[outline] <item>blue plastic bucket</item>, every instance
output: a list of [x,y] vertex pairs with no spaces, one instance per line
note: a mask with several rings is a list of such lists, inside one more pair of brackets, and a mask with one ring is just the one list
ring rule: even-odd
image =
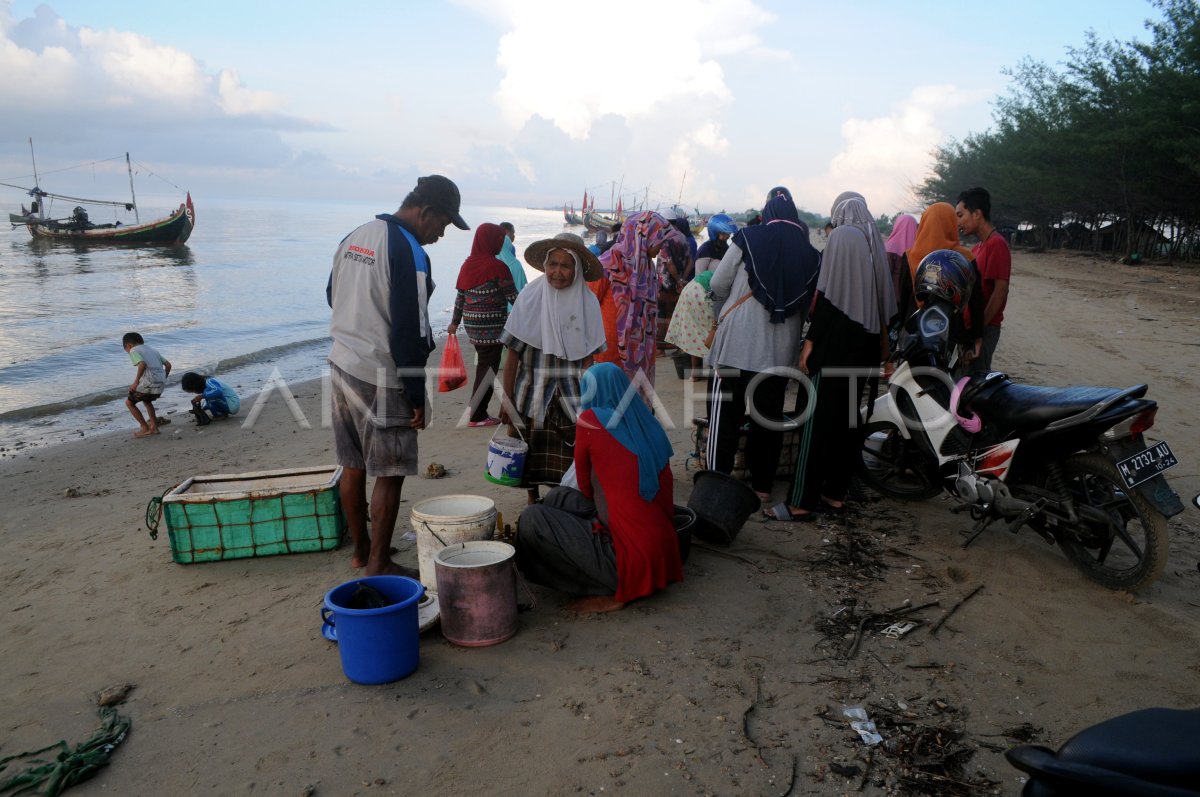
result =
[[[404,678],[417,669],[419,658],[418,604],[424,593],[424,586],[418,581],[406,576],[368,576],[343,584],[326,592],[322,611],[323,635],[337,642],[343,670],[349,680],[362,684],[384,684]],[[369,609],[355,609],[347,607],[360,583],[372,587],[395,602],[387,607]]]

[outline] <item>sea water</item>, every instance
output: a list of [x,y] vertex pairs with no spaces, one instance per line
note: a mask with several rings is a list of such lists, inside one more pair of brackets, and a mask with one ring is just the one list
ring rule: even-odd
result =
[[[120,342],[125,331],[137,331],[173,365],[172,378],[156,409],[185,424],[191,396],[180,389],[177,379],[190,369],[218,376],[245,397],[258,392],[274,378],[292,382],[320,377],[327,368],[329,311],[325,293],[334,251],[343,237],[359,224],[396,208],[361,204],[233,200],[217,201],[194,195],[197,225],[187,244],[176,247],[87,246],[34,241],[24,226],[0,231],[0,457],[35,446],[59,443],[135,425],[123,402],[136,371]],[[451,319],[458,267],[469,253],[475,227],[482,222],[513,222],[519,260],[526,245],[568,229],[561,211],[465,206],[461,212],[473,231],[448,227],[444,238],[428,248],[437,287],[430,301],[431,321],[440,337]],[[167,215],[173,206],[166,200],[158,212],[142,210],[143,221]],[[16,200],[0,212],[17,212]]]

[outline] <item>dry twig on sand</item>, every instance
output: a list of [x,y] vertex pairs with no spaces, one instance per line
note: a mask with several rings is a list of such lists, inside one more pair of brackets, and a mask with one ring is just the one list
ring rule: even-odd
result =
[[754,696],[750,704],[744,712],[742,719],[742,726],[743,734],[746,740],[755,749],[755,758],[763,768],[769,768],[762,755],[762,750],[760,745],[755,741],[750,732],[749,725],[749,716],[755,709],[760,701],[761,691],[759,676],[756,674],[754,677]]
[[964,604],[983,589],[984,585],[980,584],[948,610],[930,629],[930,636],[936,635],[938,631],[947,620]]

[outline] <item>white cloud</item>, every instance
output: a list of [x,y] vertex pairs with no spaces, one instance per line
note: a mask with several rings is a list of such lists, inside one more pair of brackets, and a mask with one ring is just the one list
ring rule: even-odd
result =
[[497,61],[504,73],[495,98],[510,126],[518,128],[536,114],[548,119],[574,139],[586,138],[594,121],[609,113],[634,121],[646,120],[666,104],[682,101],[708,104],[717,109],[732,99],[719,58],[748,53],[775,55],[762,48],[754,31],[772,18],[749,0],[701,0],[690,2],[648,3],[643,0],[611,0],[599,14],[594,7],[555,0],[529,0],[497,4],[468,0],[462,3],[502,25],[507,31],[500,39]]
[[0,113],[0,136],[52,135],[69,120],[86,113],[90,130],[109,128],[134,129],[203,123],[211,126],[247,129],[246,122],[268,130],[301,129],[315,125],[279,113],[286,100],[279,95],[246,87],[235,72],[228,70],[212,74],[191,54],[136,33],[71,26],[43,4],[32,17],[14,21],[8,3],[0,1],[0,75],[0,109],[23,108],[23,113]]
[[938,125],[939,113],[980,101],[988,94],[984,92],[966,92],[952,85],[919,86],[890,114],[869,119],[849,118],[841,125],[843,147],[831,160],[825,173],[800,182],[797,199],[800,205],[824,210],[824,204],[843,190],[855,190],[863,194],[876,215],[914,209],[910,188],[924,181],[931,165],[934,148],[945,139]]
[[227,113],[234,116],[243,115],[271,114],[277,112],[283,105],[282,98],[271,92],[251,90],[244,85],[236,71],[227,69],[220,72],[218,78],[219,105]]
[[[733,98],[725,66],[734,58],[778,61],[792,57],[766,48],[758,35],[775,17],[751,0],[678,0],[652,3],[641,0],[610,0],[599,13],[596,7],[548,0],[455,0],[496,26],[499,40],[496,60],[502,74],[493,96],[499,113],[514,132],[511,148],[487,150],[489,157],[501,156],[516,168],[503,173],[526,184],[519,187],[532,195],[555,196],[567,186],[596,187],[603,201],[620,185],[626,207],[646,200],[652,208],[672,204],[681,198],[685,205],[721,202],[718,165],[734,154],[725,129]],[[497,189],[517,190],[518,185],[496,185]]]
[[177,48],[157,44],[140,34],[112,31],[96,31],[81,27],[77,32],[81,62],[93,68],[92,77],[108,88],[109,94],[128,95],[174,104],[188,104],[204,97],[210,82],[195,59]]
[[729,148],[729,141],[721,133],[720,127],[716,123],[709,121],[703,123],[690,133],[680,138],[669,155],[668,185],[680,185],[685,195],[679,199],[687,204],[698,205],[719,202],[719,194],[712,182],[712,175],[702,168],[703,160],[708,157],[726,152]]

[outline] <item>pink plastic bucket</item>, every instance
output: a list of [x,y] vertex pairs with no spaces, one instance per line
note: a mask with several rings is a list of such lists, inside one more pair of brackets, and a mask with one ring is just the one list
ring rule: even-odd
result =
[[475,647],[497,644],[511,638],[517,631],[517,577],[514,558],[515,549],[506,543],[491,541],[469,541],[451,545],[440,550],[434,558],[442,631],[446,639],[456,645]]

